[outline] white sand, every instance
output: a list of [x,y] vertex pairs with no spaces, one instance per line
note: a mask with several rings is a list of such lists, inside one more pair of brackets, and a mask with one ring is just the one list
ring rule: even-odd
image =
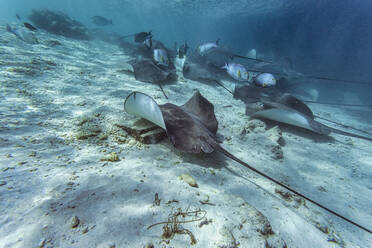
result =
[[[100,41],[80,42],[39,32],[40,45],[27,45],[1,27],[0,49],[0,247],[143,247],[152,243],[156,247],[190,247],[190,235],[177,234],[171,239],[162,239],[163,224],[147,229],[150,225],[167,220],[169,214],[181,207],[183,211],[200,209],[205,211],[208,222],[201,226],[201,221],[180,224],[180,228],[184,228],[192,232],[197,242],[193,247],[266,247],[283,247],[284,242],[290,247],[368,247],[372,242],[372,235],[357,228],[296,196],[286,200],[279,194],[283,189],[220,154],[204,155],[185,154],[174,149],[167,140],[155,145],[141,145],[114,125],[124,119],[132,119],[123,110],[124,99],[133,89],[149,94],[160,104],[166,102],[158,86],[137,81],[131,76],[121,72],[130,58],[124,55],[112,55],[122,53],[118,47]],[[239,158],[335,211],[371,229],[372,217],[371,185],[372,167],[371,142],[332,134],[334,140],[287,126],[266,131],[263,121],[250,121],[244,113],[245,105],[221,88],[179,78],[178,83],[163,87],[171,103],[182,104],[198,89],[214,106],[219,125],[218,133],[224,147]],[[310,105],[316,114],[364,129],[372,128],[354,117],[351,110],[325,106]],[[177,177],[185,173],[192,175],[199,187],[192,187]],[[116,152],[120,158],[118,162],[99,161],[110,152]],[[76,139],[85,129],[98,135],[84,140]],[[285,144],[282,148],[272,137],[277,136],[281,129]],[[283,159],[273,158],[273,148],[283,151]],[[71,228],[71,219],[75,215],[81,220],[76,228]],[[58,40],[62,46],[50,46],[49,40]],[[155,193],[160,197],[160,206],[154,205]],[[266,233],[271,227],[274,234]]]

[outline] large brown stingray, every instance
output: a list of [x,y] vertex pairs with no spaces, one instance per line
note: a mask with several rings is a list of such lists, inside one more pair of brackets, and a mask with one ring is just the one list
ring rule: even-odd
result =
[[198,92],[197,90],[189,101],[180,106],[169,103],[159,105],[148,95],[138,92],[132,92],[126,99],[124,103],[124,108],[126,112],[148,120],[159,126],[165,130],[172,144],[176,148],[186,152],[197,153],[203,152],[210,153],[216,150],[221,152],[230,158],[250,169],[262,176],[307,200],[329,212],[362,229],[368,232],[372,233],[372,231],[333,211],[280,182],[254,168],[236,157],[219,145],[216,139],[216,135],[218,127],[218,123],[214,113],[214,106]]
[[214,113],[214,106],[205,98],[201,94],[197,90],[192,97],[185,104],[178,106],[174,104],[168,103],[159,106],[150,96],[139,92],[133,92],[127,97],[124,104],[124,108],[127,113],[141,117],[150,121],[166,130],[167,135],[174,147],[180,150],[191,153],[210,153],[216,150],[221,152],[230,158],[245,166],[247,166],[252,169],[249,165],[237,158],[222,147],[216,140],[216,135],[218,127],[218,123]]
[[303,128],[319,134],[326,135],[330,134],[332,132],[347,136],[359,138],[367,140],[372,140],[372,138],[351,133],[327,126],[315,120],[313,113],[309,107],[305,103],[293,96],[287,93],[283,93],[273,88],[266,88],[251,86],[243,86],[241,87],[237,87],[234,92],[234,97],[240,99],[246,103],[246,114],[254,118],[267,119]]
[[[197,91],[189,101],[183,105],[179,106],[169,103],[161,105],[157,105],[155,101],[149,96],[139,92],[134,92],[129,95],[125,101],[124,105],[126,112],[142,117],[156,124],[165,129],[170,140],[174,147],[186,152],[199,153],[202,151],[206,153],[210,153],[214,151],[214,149],[223,150],[217,142],[215,136],[217,132],[218,123],[214,114],[214,106]],[[148,107],[150,109],[142,110],[144,106]]]

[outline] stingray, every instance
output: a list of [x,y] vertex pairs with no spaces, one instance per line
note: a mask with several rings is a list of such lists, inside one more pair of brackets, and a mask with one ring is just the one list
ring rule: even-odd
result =
[[235,88],[234,97],[243,100],[246,104],[246,114],[253,118],[267,119],[306,129],[322,135],[327,135],[331,133],[335,133],[347,136],[359,138],[367,140],[372,140],[372,138],[351,133],[327,126],[315,120],[314,115],[310,108],[303,102],[290,94],[281,92],[275,88],[265,88],[250,86],[243,86],[241,87]]
[[169,83],[173,82],[177,80],[177,75],[173,67],[165,67],[157,65],[150,59],[137,59],[133,61],[132,60],[131,64],[133,68],[135,79],[139,81],[152,83],[157,84],[160,88],[165,97],[168,98],[163,89],[161,84]]
[[222,78],[226,78],[226,73],[219,68],[216,68],[215,66],[208,64],[204,63],[190,62],[185,62],[183,68],[183,75],[185,78],[201,82],[212,83],[216,83],[232,94],[232,93],[233,92],[226,88],[220,80]]
[[372,233],[372,231],[333,211],[269,176],[265,174],[239,159],[222,147],[218,142],[216,138],[216,134],[218,129],[218,122],[214,113],[214,106],[196,90],[192,97],[184,104],[180,106],[170,103],[159,105],[149,96],[143,93],[137,92],[133,92],[129,94],[124,103],[124,110],[128,113],[145,119],[164,129],[170,141],[175,148],[188,153],[211,153],[216,150],[222,153],[228,157],[269,180],[294,193],[333,214],[358,227],[368,232]]
[[154,83],[158,83],[167,82],[173,79],[176,77],[175,70],[156,65],[151,59],[137,59],[133,61],[132,60],[131,64],[133,68],[135,78],[140,81]]

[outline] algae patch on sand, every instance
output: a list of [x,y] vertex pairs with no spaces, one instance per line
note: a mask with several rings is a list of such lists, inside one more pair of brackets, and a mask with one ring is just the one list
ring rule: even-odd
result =
[[120,161],[119,157],[116,152],[113,152],[107,155],[102,157],[100,160],[103,161],[115,162]]

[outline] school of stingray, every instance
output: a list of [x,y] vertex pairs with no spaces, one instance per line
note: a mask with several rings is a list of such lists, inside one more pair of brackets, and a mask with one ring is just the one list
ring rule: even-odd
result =
[[[164,95],[168,99],[163,87],[169,82],[177,82],[176,70],[180,68],[185,78],[218,85],[223,87],[227,94],[244,102],[246,107],[245,112],[249,117],[273,121],[282,124],[298,127],[322,135],[333,133],[371,141],[372,137],[364,136],[330,127],[316,120],[312,111],[304,102],[284,90],[281,83],[286,81],[274,72],[250,70],[241,64],[231,62],[236,58],[245,59],[258,63],[269,64],[273,62],[258,59],[254,50],[247,57],[238,55],[222,46],[219,40],[198,46],[194,51],[188,54],[189,47],[187,42],[172,49],[168,48],[160,41],[153,39],[153,33],[149,31],[119,37],[120,44],[126,52],[137,58],[131,62],[135,79],[159,85]],[[180,106],[170,103],[158,105],[152,97],[140,92],[131,92],[124,101],[124,110],[131,115],[143,118],[164,129],[171,143],[175,148],[188,153],[211,153],[216,150],[258,174],[309,201],[321,208],[359,228],[371,233],[371,229],[363,226],[335,212],[323,205],[258,170],[252,166],[236,157],[220,145],[216,137],[218,130],[218,122],[215,115],[213,103],[209,101],[197,91],[185,104]],[[28,23],[24,23],[25,28],[32,32],[26,32],[14,29],[7,24],[7,30],[26,42],[30,43],[35,42],[36,38],[33,34],[37,29]],[[234,91],[229,90],[220,80],[227,77],[235,81],[236,85]],[[99,25],[109,25],[113,22],[96,15],[92,20]],[[249,77],[251,72],[259,72],[255,77]],[[135,46],[127,39],[134,39]],[[324,78],[326,80],[341,81],[336,79]],[[312,78],[323,79],[315,76],[306,76]]]

